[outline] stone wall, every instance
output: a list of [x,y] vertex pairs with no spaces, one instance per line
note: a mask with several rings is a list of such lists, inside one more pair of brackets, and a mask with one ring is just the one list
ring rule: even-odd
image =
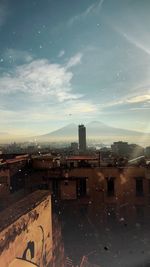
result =
[[5,267],[27,267],[34,266],[43,267],[52,266],[52,228],[51,205],[51,199],[49,193],[46,191],[37,191],[30,195],[8,208],[4,211],[0,213],[0,266]]

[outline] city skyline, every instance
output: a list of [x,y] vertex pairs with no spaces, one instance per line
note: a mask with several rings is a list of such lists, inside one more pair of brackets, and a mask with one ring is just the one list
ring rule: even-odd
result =
[[149,64],[150,48],[149,25],[150,20],[149,15],[150,1],[128,0],[123,3],[118,0],[103,0],[97,1],[83,0],[79,3],[67,0],[56,0],[42,1],[30,0],[18,2],[8,0],[0,2],[0,32],[1,36],[0,51],[0,92],[1,122],[0,133],[11,135],[27,136],[47,133],[74,122],[78,124],[83,122],[86,124],[94,120],[98,120],[115,127],[146,132],[150,132],[149,119],[150,99],[149,78],[150,62]]

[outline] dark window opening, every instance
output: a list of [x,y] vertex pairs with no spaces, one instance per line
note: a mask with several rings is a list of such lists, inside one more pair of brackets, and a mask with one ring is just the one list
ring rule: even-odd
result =
[[53,180],[52,183],[52,189],[53,197],[57,198],[59,195],[59,189],[58,180]]
[[70,168],[74,168],[75,166],[74,162],[70,162]]
[[108,178],[107,179],[107,196],[114,196],[115,194],[114,181],[114,177],[110,177]]
[[64,185],[67,186],[68,186],[68,181],[66,181],[68,180],[64,181]]
[[137,177],[136,180],[136,196],[143,196],[143,178],[141,177]]
[[77,193],[79,197],[87,196],[86,195],[86,190],[87,192],[86,187],[86,178],[82,178],[84,179],[79,179],[77,182]]

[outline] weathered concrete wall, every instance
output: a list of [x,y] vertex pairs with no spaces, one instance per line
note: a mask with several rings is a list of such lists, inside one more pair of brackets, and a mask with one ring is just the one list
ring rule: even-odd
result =
[[53,160],[51,159],[45,159],[47,158],[43,159],[35,158],[36,159],[32,159],[32,167],[35,169],[48,169],[53,167]]
[[0,266],[5,267],[20,267],[24,266],[28,267],[33,266],[43,267],[52,266],[50,263],[52,260],[52,228],[51,205],[51,199],[49,193],[45,191],[38,191],[34,193],[23,199],[3,212],[0,213]]
[[42,170],[48,170],[52,168],[58,167],[59,166],[58,161],[53,159],[53,157],[47,156],[42,156],[44,157],[34,158],[32,160],[32,165],[33,169]]
[[[110,167],[111,168],[93,168],[95,169],[89,168],[79,168],[81,169],[76,168],[69,171],[68,172],[69,178],[70,176],[79,177],[87,177],[87,190],[88,194],[93,201],[101,201],[107,203],[125,203],[123,202],[128,201],[132,204],[143,204],[148,203],[148,198],[150,195],[149,179],[146,178],[146,174],[147,172],[146,168],[134,167],[126,168],[122,169]],[[107,196],[107,177],[113,177],[115,178],[114,182],[114,186],[115,192],[114,196],[110,197]],[[142,177],[143,179],[143,197],[141,196],[136,196],[136,185],[135,178],[137,177]]]
[[[148,207],[150,203],[150,179],[147,179],[147,169],[140,167],[131,167],[122,169],[110,167],[111,168],[104,168],[77,168],[71,169],[68,173],[69,177],[87,177],[87,192],[89,197],[88,202],[94,204],[91,210],[94,217],[97,212],[97,210],[101,209],[101,213],[103,217],[109,217],[108,214],[113,213],[117,214],[118,218],[125,217],[132,221],[134,221],[136,217],[140,210],[143,206]],[[108,197],[107,190],[107,177],[114,177],[114,195]],[[136,193],[136,177],[142,177],[143,181],[143,194],[138,196]]]
[[64,199],[75,199],[77,198],[76,187],[76,181],[73,180],[73,181],[66,182],[68,181],[64,180],[60,182],[60,187],[61,197],[62,201]]

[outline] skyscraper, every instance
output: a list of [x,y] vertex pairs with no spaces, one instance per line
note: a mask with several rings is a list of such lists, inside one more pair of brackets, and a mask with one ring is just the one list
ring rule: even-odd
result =
[[82,124],[80,125],[79,125],[78,129],[79,143],[79,152],[86,152],[86,127]]

